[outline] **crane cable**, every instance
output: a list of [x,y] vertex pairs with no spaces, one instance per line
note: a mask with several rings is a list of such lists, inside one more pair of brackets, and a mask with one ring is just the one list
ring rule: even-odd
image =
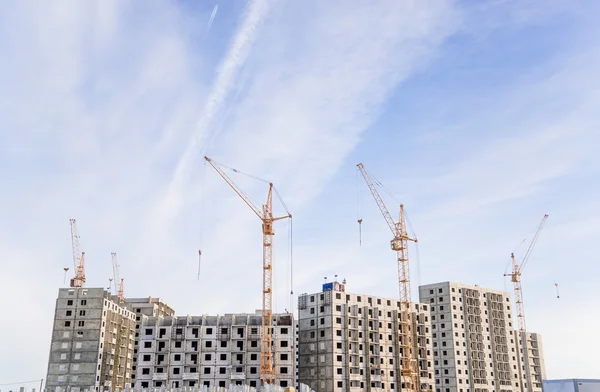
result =
[[362,244],[362,224],[363,220],[361,214],[362,216],[361,205],[361,191],[362,187],[359,186],[359,180],[360,182],[359,173],[360,173],[358,167],[356,170],[356,174],[357,206],[356,205],[357,213],[357,218],[359,233],[359,246],[363,245]]
[[205,205],[207,182],[207,162],[208,161],[204,160],[204,169],[202,185],[201,201],[200,216],[201,214],[200,221],[201,221],[200,225],[199,242],[198,259],[198,263],[197,280],[200,280],[201,261],[202,257],[203,240],[203,236],[205,216]]

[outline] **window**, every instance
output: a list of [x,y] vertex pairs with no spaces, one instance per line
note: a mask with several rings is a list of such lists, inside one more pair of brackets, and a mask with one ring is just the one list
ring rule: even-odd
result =
[[145,335],[152,335],[152,329],[148,328],[146,329],[145,330]]
[[257,360],[257,354],[251,354],[250,357],[250,359],[254,361],[255,360]]
[[71,323],[70,321],[65,321],[64,326],[66,327],[70,327]]
[[78,324],[79,327],[83,327],[85,324],[86,323],[82,320],[81,319],[78,323]]
[[87,300],[83,299],[82,301],[81,299],[81,305],[83,306],[87,305]]
[[66,313],[66,315],[67,317],[72,315],[72,311],[71,310],[67,310]]
[[205,367],[203,373],[206,374],[210,374],[211,372],[211,368],[209,367]]
[[152,342],[148,341],[147,341],[145,342],[144,343],[144,348],[151,348],[152,346]]
[[212,346],[212,341],[206,341],[206,348],[211,348]]
[[73,304],[73,300],[67,300],[67,306],[72,306]]
[[173,374],[175,375],[180,374],[180,368],[176,367],[174,368],[173,369]]
[[150,373],[150,368],[142,368],[142,374],[145,375],[149,375]]
[[180,341],[176,341],[175,344],[175,348],[181,348],[182,344],[182,342]]
[[143,361],[145,361],[146,362],[151,360],[151,355],[143,355]]
[[84,310],[80,310],[79,314],[80,316],[84,316],[86,315],[86,311]]
[[212,335],[213,333],[213,329],[211,328],[206,328],[206,334],[208,335]]
[[74,359],[77,360],[79,360],[81,358],[81,354],[79,353],[75,353],[74,355]]
[[288,342],[286,341],[281,341],[280,343],[280,347],[288,347]]
[[227,355],[225,354],[220,354],[220,360],[224,361],[227,360]]
[[337,358],[336,358],[338,362],[342,362],[342,355],[337,355]]
[[288,372],[288,367],[281,367],[280,369],[280,373],[283,374],[287,374]]
[[251,367],[250,369],[250,373],[252,374],[256,374],[257,372],[257,367]]
[[282,354],[284,353],[280,354],[280,360],[283,361],[287,361],[288,359],[288,354]]
[[250,341],[250,347],[258,347],[258,341],[254,340]]
[[284,334],[288,334],[288,328],[281,328],[281,332],[279,333]]
[[179,354],[175,354],[173,359],[175,360],[173,361],[180,361],[181,359],[181,355]]
[[219,370],[219,374],[226,374],[226,368],[224,367],[220,367]]

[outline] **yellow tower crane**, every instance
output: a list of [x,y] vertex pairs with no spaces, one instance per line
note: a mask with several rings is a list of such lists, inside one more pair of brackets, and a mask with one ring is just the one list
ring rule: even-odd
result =
[[85,264],[84,266],[85,252],[80,251],[79,236],[77,231],[76,220],[71,217],[70,222],[72,242],[73,259],[75,270],[75,277],[70,280],[70,287],[77,288],[83,287],[86,280],[85,273]]
[[272,340],[272,242],[274,233],[273,224],[276,221],[292,217],[288,210],[288,215],[277,217],[273,217],[272,201],[272,195],[274,188],[273,184],[269,182],[269,188],[266,203],[262,205],[262,209],[257,207],[241,189],[233,182],[216,162],[205,156],[205,159],[254,212],[262,222],[263,242],[263,279],[262,302],[261,359],[260,372],[263,383],[268,384],[273,384],[275,372],[273,368]]
[[408,236],[404,212],[404,206],[400,204],[399,220],[395,222],[377,190],[371,177],[361,162],[357,165],[388,226],[392,232],[393,238],[390,243],[391,249],[397,253],[399,287],[401,308],[400,333],[399,339],[402,357],[401,364],[401,376],[405,379],[400,390],[417,391],[421,390],[419,382],[417,356],[413,344],[413,336],[411,302],[410,273],[409,269],[408,246],[408,241],[417,242],[417,240]]
[[118,264],[116,255],[115,251],[111,253],[112,258],[113,272],[113,277],[115,284],[115,288],[116,294],[122,304],[124,301],[124,279],[120,278],[119,264]]
[[521,279],[521,275],[524,268],[540,235],[542,229],[549,215],[545,214],[542,219],[533,238],[530,243],[520,265],[516,261],[514,253],[511,253],[512,267],[512,273],[504,275],[506,276],[510,276],[514,286],[514,292],[517,311],[517,315],[519,332],[522,333],[526,332],[526,327]]
[[[506,276],[510,276],[514,286],[514,291],[517,314],[519,333],[521,341],[522,352],[524,363],[527,368],[526,374],[529,374],[529,360],[528,337],[526,329],[526,325],[524,307],[521,279],[521,275],[524,268],[531,255],[533,249],[538,239],[542,229],[549,215],[545,214],[540,223],[533,238],[530,243],[520,265],[516,261],[514,253],[511,253],[512,267],[512,273],[504,275]],[[527,385],[526,391],[531,392],[533,391],[531,380]]]

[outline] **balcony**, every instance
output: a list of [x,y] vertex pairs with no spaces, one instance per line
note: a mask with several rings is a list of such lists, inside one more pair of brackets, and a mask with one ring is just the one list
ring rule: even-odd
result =
[[154,373],[152,377],[153,380],[156,381],[166,381],[168,378],[168,373]]
[[183,380],[198,380],[199,378],[199,374],[197,373],[183,373]]

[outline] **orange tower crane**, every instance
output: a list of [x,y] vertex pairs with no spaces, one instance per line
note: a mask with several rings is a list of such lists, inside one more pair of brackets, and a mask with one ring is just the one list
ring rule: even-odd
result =
[[361,162],[357,165],[366,183],[378,206],[380,211],[393,234],[393,238],[390,243],[391,249],[397,253],[399,287],[401,307],[400,334],[399,338],[402,357],[401,364],[401,375],[404,379],[402,390],[408,390],[417,391],[422,389],[419,385],[417,355],[413,347],[413,332],[412,323],[411,300],[410,278],[408,252],[408,241],[417,242],[417,240],[409,237],[407,233],[406,224],[404,213],[404,206],[400,203],[399,221],[395,222],[377,190],[371,177]]
[[514,286],[514,292],[517,311],[517,315],[519,331],[521,333],[526,333],[526,327],[521,279],[521,275],[524,268],[540,235],[542,229],[549,215],[545,214],[542,219],[532,240],[529,245],[520,265],[516,261],[514,253],[511,253],[512,267],[512,273],[504,275],[506,276],[510,276]]
[[80,251],[79,236],[77,230],[76,221],[73,217],[70,220],[72,242],[73,260],[75,268],[75,277],[70,280],[70,286],[74,288],[78,288],[83,287],[86,280],[85,273],[85,264],[84,266],[85,252]]
[[274,188],[273,184],[269,182],[269,188],[266,202],[260,209],[249,198],[226,174],[216,162],[205,156],[205,159],[254,212],[262,222],[263,242],[263,271],[262,312],[261,360],[260,371],[262,381],[266,384],[273,384],[275,372],[273,368],[272,341],[272,241],[274,233],[273,224],[276,221],[292,217],[288,210],[288,215],[277,217],[273,217],[272,201],[272,195]]
[[115,252],[110,253],[112,257],[113,273],[113,277],[115,284],[115,290],[120,302],[124,302],[124,280],[120,276],[119,267],[116,256]]

